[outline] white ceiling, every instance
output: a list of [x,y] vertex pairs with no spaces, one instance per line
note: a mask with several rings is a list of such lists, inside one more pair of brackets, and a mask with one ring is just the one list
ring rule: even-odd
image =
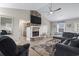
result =
[[0,3],[0,7],[9,8],[21,9],[28,10],[35,10],[41,8],[41,6],[45,6],[47,4],[41,3]]
[[[53,15],[48,16],[48,19],[49,17],[51,21],[58,21],[70,19],[75,18],[73,19],[78,18],[79,18],[79,4],[77,3],[68,3],[70,4],[66,3],[62,3],[64,4],[53,4],[53,9],[62,8],[61,10],[57,12]],[[53,18],[53,16],[54,16],[54,17]]]
[[47,10],[47,6],[46,8],[42,8],[42,9],[38,11],[42,12],[42,14],[43,14],[51,21],[59,21],[75,18],[73,19],[78,18],[79,18],[79,3],[54,3],[53,6],[52,10],[53,9],[54,10],[58,8],[61,8],[61,10],[54,13],[55,14],[50,15],[50,14],[43,11],[42,10],[46,10],[45,11]]
[[70,19],[75,18],[79,18],[79,4],[77,3],[54,3],[52,6],[54,7],[52,9],[54,10],[58,8],[63,8],[61,10],[54,13],[55,14],[49,15],[48,12],[49,11],[48,8],[49,4],[45,3],[0,3],[0,7],[9,8],[21,9],[28,10],[38,10],[41,14],[45,15],[48,19],[48,20],[53,21],[58,21]]

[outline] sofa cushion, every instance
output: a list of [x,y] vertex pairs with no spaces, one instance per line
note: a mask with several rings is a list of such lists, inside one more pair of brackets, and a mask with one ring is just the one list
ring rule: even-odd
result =
[[79,39],[76,39],[72,41],[71,42],[70,46],[77,47],[79,48]]
[[64,31],[62,36],[68,38],[70,38],[77,37],[77,33],[65,32]]

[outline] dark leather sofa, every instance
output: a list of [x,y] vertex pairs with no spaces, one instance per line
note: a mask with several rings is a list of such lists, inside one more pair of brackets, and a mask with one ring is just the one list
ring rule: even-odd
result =
[[8,34],[6,30],[2,30],[2,32],[0,34],[3,35],[7,35]]
[[[56,44],[54,48],[55,48],[55,52],[54,55],[57,56],[78,56],[79,54],[79,39],[77,38],[79,35],[76,33],[70,33],[68,32],[66,33],[67,32],[63,33],[63,37],[67,38],[65,40],[63,39],[64,40]],[[69,33],[69,34],[68,35],[68,33]],[[74,39],[74,37],[75,37],[75,38]]]
[[17,46],[13,40],[14,39],[9,38],[11,37],[5,36],[0,36],[0,53],[1,51],[3,55],[6,56],[28,56],[29,54],[29,48],[30,44],[29,43],[21,46],[22,45],[18,46]]
[[78,33],[67,32],[63,32],[62,37],[69,38],[78,37]]
[[67,39],[70,38],[76,37],[75,38],[77,39],[79,35],[78,33],[74,33],[68,32],[63,32],[62,36],[61,37],[55,36],[53,36],[53,38],[61,40],[61,42],[62,42]]
[[56,50],[54,54],[56,56],[79,56],[79,47],[74,47],[66,45],[59,43],[57,44],[56,45]]

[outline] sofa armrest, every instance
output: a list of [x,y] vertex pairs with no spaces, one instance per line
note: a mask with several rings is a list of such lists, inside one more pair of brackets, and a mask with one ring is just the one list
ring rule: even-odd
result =
[[29,43],[27,44],[18,46],[17,51],[18,49],[18,51],[17,55],[26,56],[28,56],[29,52],[29,48],[30,44]]
[[64,49],[65,51],[69,51],[77,54],[78,53],[79,55],[79,48],[70,46],[69,45],[65,45],[61,43],[57,43],[55,48],[60,48],[61,50]]

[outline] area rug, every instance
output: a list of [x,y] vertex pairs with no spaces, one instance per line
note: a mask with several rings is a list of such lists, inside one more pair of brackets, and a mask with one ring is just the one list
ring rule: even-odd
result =
[[43,56],[49,56],[52,52],[53,47],[52,44],[52,40],[51,40],[49,41],[48,41],[45,43],[38,45],[36,45],[32,47],[30,47],[40,55]]

